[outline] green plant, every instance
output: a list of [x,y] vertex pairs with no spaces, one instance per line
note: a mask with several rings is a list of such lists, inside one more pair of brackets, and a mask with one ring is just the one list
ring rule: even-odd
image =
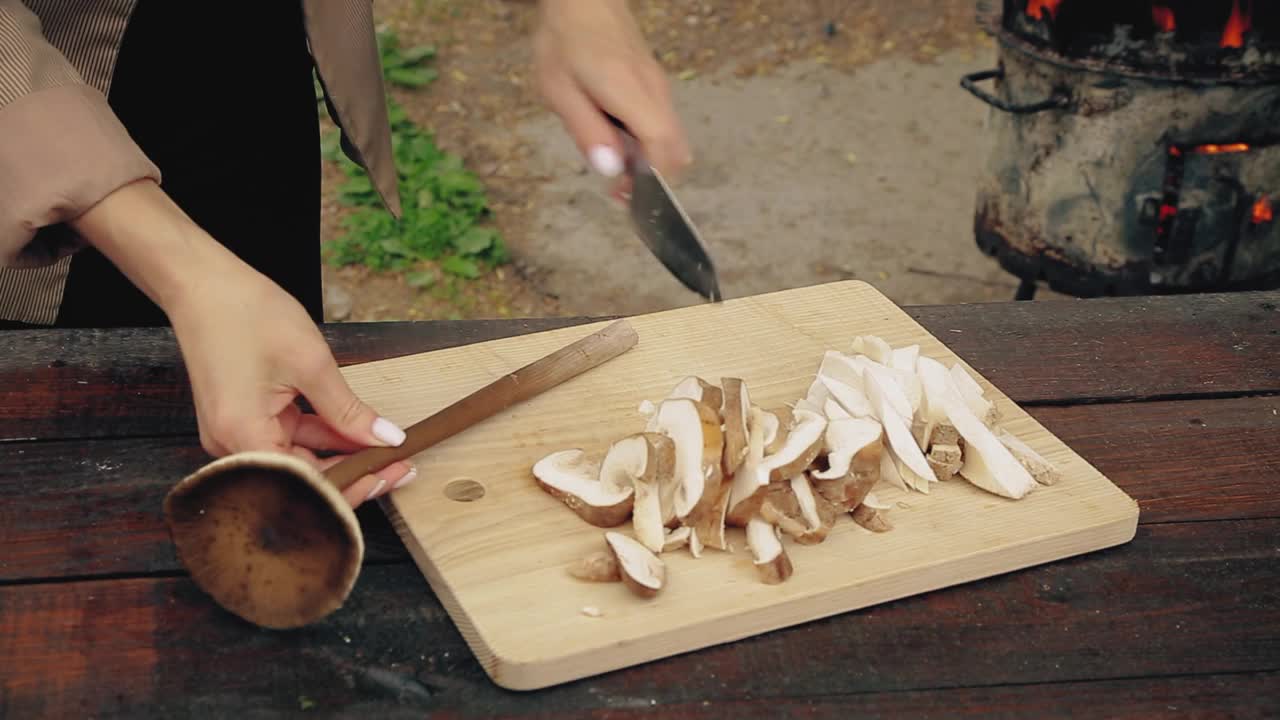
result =
[[[408,271],[417,269],[423,260],[437,261],[441,270],[456,277],[470,279],[480,276],[484,269],[507,261],[506,249],[497,231],[482,224],[491,215],[482,181],[464,167],[460,158],[439,148],[430,132],[418,126],[393,99],[388,98],[388,112],[392,130],[392,143],[399,179],[402,216],[398,221],[383,208],[376,189],[363,169],[340,152],[337,130],[329,132],[322,141],[323,156],[339,165],[346,178],[337,191],[338,202],[355,209],[341,221],[345,234],[328,244],[329,262],[338,265],[362,264],[376,270]],[[434,55],[421,47],[402,52],[393,34],[379,34],[387,80],[399,84],[428,83],[436,75],[416,66]],[[421,289],[435,284],[434,274],[421,269],[407,276],[410,284]]]

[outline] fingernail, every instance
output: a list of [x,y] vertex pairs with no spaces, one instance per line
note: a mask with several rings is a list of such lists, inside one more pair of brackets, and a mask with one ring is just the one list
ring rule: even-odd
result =
[[595,171],[606,177],[615,177],[622,173],[623,169],[622,159],[614,149],[608,146],[601,145],[592,147],[588,154],[589,160]]
[[416,467],[411,467],[407,473],[391,487],[393,490],[398,489],[410,483],[417,477],[418,473]]
[[390,421],[384,418],[378,418],[373,425],[373,433],[378,440],[390,446],[399,446],[405,441],[406,437],[405,432]]
[[378,481],[366,497],[366,501],[372,499],[382,490],[386,483],[386,479],[379,478]]

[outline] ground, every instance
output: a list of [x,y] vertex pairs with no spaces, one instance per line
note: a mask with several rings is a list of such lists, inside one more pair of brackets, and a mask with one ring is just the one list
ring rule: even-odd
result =
[[[958,86],[961,74],[994,65],[995,47],[975,21],[975,0],[730,0],[701,2],[652,0],[632,5],[647,37],[672,79],[676,101],[694,146],[695,166],[676,190],[718,262],[724,294],[732,297],[849,278],[866,279],[902,305],[1011,299],[1017,283],[977,250],[972,235],[974,181],[986,157],[985,106]],[[603,180],[588,172],[571,141],[532,88],[529,39],[534,19],[533,3],[510,0],[374,0],[377,19],[398,33],[403,43],[435,44],[439,79],[420,91],[391,91],[417,122],[431,130],[442,147],[459,155],[487,186],[496,225],[510,250],[512,262],[472,281],[417,291],[400,275],[357,268],[326,268],[328,316],[332,321],[645,313],[701,301],[667,274],[631,231],[625,211],[609,200]],[[332,199],[337,170],[327,169],[323,240],[334,238],[343,209]]]

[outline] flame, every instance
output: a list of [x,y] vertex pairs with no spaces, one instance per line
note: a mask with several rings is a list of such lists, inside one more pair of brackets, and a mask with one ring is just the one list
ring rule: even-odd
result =
[[1028,0],[1026,13],[1033,18],[1043,20],[1045,12],[1051,17],[1055,16],[1059,5],[1061,4],[1061,0]]
[[1233,0],[1233,8],[1223,32],[1220,45],[1224,47],[1238,48],[1244,45],[1244,34],[1251,28],[1252,0],[1247,0],[1247,10],[1241,12],[1240,0]]
[[1175,30],[1176,26],[1174,14],[1171,8],[1160,5],[1153,5],[1151,9],[1152,18],[1156,26],[1163,32],[1170,32]]
[[1259,197],[1253,206],[1252,210],[1251,219],[1254,224],[1261,224],[1273,220],[1273,208],[1270,199],[1264,195]]
[[1231,144],[1206,144],[1193,147],[1190,151],[1197,154],[1216,154],[1246,152],[1251,148],[1247,143],[1233,143]]

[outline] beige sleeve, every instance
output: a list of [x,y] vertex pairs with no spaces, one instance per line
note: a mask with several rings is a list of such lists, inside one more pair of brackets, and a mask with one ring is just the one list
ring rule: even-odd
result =
[[[59,245],[34,240],[38,229],[75,218],[117,188],[144,177],[160,181],[160,170],[147,158],[112,111],[104,94],[86,83],[64,55],[46,41],[38,17],[18,0],[0,0],[0,266],[25,267],[48,264],[84,245],[79,240]],[[69,233],[45,233],[51,237],[77,237]]]

